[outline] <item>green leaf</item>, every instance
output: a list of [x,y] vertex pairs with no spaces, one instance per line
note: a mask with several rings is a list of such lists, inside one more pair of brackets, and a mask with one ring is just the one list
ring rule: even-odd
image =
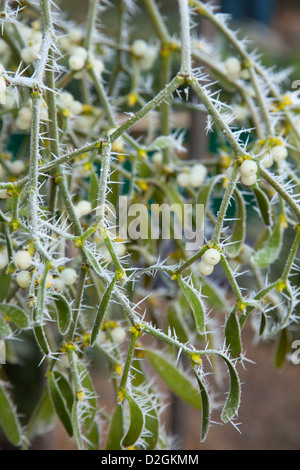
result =
[[152,350],[148,349],[144,352],[146,356],[156,371],[168,386],[177,396],[190,405],[197,409],[201,410],[201,400],[198,390],[189,379],[172,364],[163,357]]
[[208,432],[210,420],[210,405],[208,393],[206,387],[205,387],[203,382],[200,378],[196,371],[197,370],[194,370],[195,376],[197,380],[199,387],[202,406],[202,417],[201,438],[201,442],[204,442],[206,438]]
[[1,304],[0,307],[0,312],[8,318],[8,320],[13,322],[17,327],[17,328],[22,329],[28,328],[30,325],[30,321],[25,311],[19,308],[14,305],[6,304]]
[[124,433],[123,428],[123,411],[122,407],[119,403],[115,408],[112,417],[108,434],[108,437],[106,446],[106,450],[122,450],[121,442],[123,438]]
[[87,440],[88,450],[97,450],[99,449],[100,441],[99,428],[98,430],[97,422],[95,421],[90,431],[88,432],[86,436]]
[[122,447],[126,448],[134,446],[134,445],[139,438],[143,430],[144,424],[144,418],[143,413],[139,405],[135,399],[128,393],[126,393],[126,398],[128,402],[130,410],[130,423],[127,432],[122,441]]
[[57,381],[55,380],[53,372],[49,372],[48,377],[48,388],[50,397],[57,414],[60,420],[67,432],[70,437],[74,436],[73,435],[73,427],[69,410],[67,405],[59,388]]
[[7,322],[4,318],[0,317],[0,340],[3,340],[7,338],[12,332]]
[[47,356],[51,355],[51,350],[47,340],[43,325],[35,325],[33,329],[35,337],[40,348],[42,353],[46,355]]
[[200,283],[201,281],[201,293],[206,302],[207,302],[216,310],[220,312],[227,312],[229,307],[226,301],[225,296],[218,286],[213,285],[209,280],[202,277]]
[[203,204],[204,206],[205,213],[206,215],[208,208],[209,210],[209,200],[214,187],[222,177],[222,175],[220,175],[215,178],[210,178],[212,179],[208,180],[206,184],[202,185],[199,191],[197,200],[197,204]]
[[282,246],[283,236],[283,224],[279,218],[274,226],[270,236],[256,252],[253,257],[253,261],[257,267],[262,268],[267,267],[277,260],[280,254]]
[[92,205],[92,209],[95,209],[96,205],[97,207],[98,188],[98,178],[94,170],[92,169],[90,174],[89,191],[88,196],[88,200]]
[[275,364],[276,368],[282,368],[285,363],[286,357],[290,349],[290,344],[288,332],[286,328],[280,331],[279,339],[277,345],[275,359]]
[[0,382],[0,424],[3,431],[10,443],[15,446],[19,446],[22,441],[22,432],[20,423],[16,413],[15,408],[7,391],[4,382]]
[[205,334],[205,317],[204,308],[198,294],[194,288],[193,288],[183,280],[181,276],[178,277],[178,283],[180,287],[193,312],[197,330],[201,334]]
[[146,450],[155,450],[156,448],[159,436],[159,418],[157,413],[155,409],[153,408],[146,414],[145,419],[145,430],[148,431],[149,436],[145,437],[144,436],[145,446]]
[[225,331],[226,345],[229,349],[232,357],[235,358],[239,357],[242,351],[241,334],[240,324],[237,315],[235,307],[228,316],[226,322],[225,327]]
[[269,199],[263,190],[257,186],[253,188],[257,203],[257,206],[260,212],[262,218],[264,222],[267,226],[271,226],[272,224],[272,219],[271,214],[270,203]]
[[235,218],[237,219],[234,224],[232,235],[230,238],[230,243],[227,247],[227,255],[232,258],[234,258],[238,256],[244,243],[246,235],[246,208],[244,199],[240,191],[239,192],[236,188],[234,192],[236,204],[236,213]]
[[189,338],[189,336],[184,323],[182,316],[178,310],[178,306],[175,304],[170,304],[167,310],[167,314],[168,326],[174,331],[180,342],[184,344],[188,342]]
[[226,401],[221,414],[221,418],[225,423],[233,419],[237,414],[239,408],[241,391],[240,388],[240,381],[236,370],[234,366],[228,357],[224,354],[219,352],[220,351],[215,351],[215,354],[223,358],[227,365],[229,373],[230,379],[230,386]]
[[54,378],[61,394],[66,404],[70,414],[71,414],[72,409],[74,400],[74,395],[72,387],[70,383],[66,377],[60,372],[59,371],[55,371],[53,372]]
[[6,298],[9,288],[12,277],[11,275],[6,273],[6,269],[8,269],[6,267],[0,271],[0,287],[1,285],[0,294],[0,302],[1,302]]
[[78,375],[80,379],[81,387],[83,388],[85,396],[84,402],[85,406],[83,408],[81,419],[83,425],[86,432],[89,432],[92,428],[94,423],[95,417],[97,410],[97,399],[93,383],[88,370],[82,361],[78,360],[76,364]]
[[72,320],[72,316],[70,307],[68,302],[62,295],[58,293],[56,293],[52,294],[58,317],[58,327],[61,334],[64,335],[66,334],[70,326]]
[[105,319],[105,318],[109,305],[113,292],[113,291],[117,278],[115,275],[114,277],[106,289],[103,295],[95,318],[90,341],[91,345],[94,345],[97,339],[98,334]]
[[38,402],[27,426],[26,433],[26,439],[29,443],[33,437],[38,435],[42,435],[50,431],[54,428],[55,424],[55,411],[51,400],[49,395],[48,388],[45,388],[43,393]]

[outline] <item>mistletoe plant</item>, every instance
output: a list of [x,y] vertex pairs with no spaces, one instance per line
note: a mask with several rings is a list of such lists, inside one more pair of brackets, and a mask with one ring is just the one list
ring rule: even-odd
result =
[[[300,142],[299,103],[296,93],[285,93],[283,84],[290,72],[265,69],[256,53],[228,25],[228,16],[197,0],[175,1],[179,27],[177,33],[171,34],[155,0],[88,1],[86,23],[78,25],[66,18],[52,0],[0,1],[1,36],[0,40],[1,162],[0,338],[6,349],[6,364],[0,371],[0,426],[12,446],[28,449],[37,435],[47,431],[56,415],[79,449],[167,449],[173,444],[164,422],[165,398],[160,395],[155,376],[162,378],[173,393],[202,412],[201,441],[207,436],[215,403],[209,390],[220,383],[220,372],[229,380],[220,415],[221,422],[236,424],[240,402],[240,384],[237,369],[246,360],[242,340],[244,327],[248,319],[259,339],[281,338],[280,352],[297,318],[296,308],[300,289],[295,283],[296,259],[300,238],[298,191],[300,184],[298,173]],[[22,363],[22,357],[31,341],[39,348],[40,360],[30,366],[43,371],[42,391],[30,416],[20,416],[18,404],[14,404],[15,388],[9,389],[9,363]],[[173,125],[176,109],[207,114],[207,131],[212,131],[219,145],[209,158],[200,160],[188,154],[185,130]],[[205,229],[203,244],[197,239],[191,251],[187,235],[178,237],[178,216],[199,205],[203,207],[201,227]],[[161,225],[153,224],[154,234],[146,222],[150,205],[163,203],[176,208],[169,239],[162,236]],[[107,365],[115,395],[112,409],[104,407],[94,379],[99,363]],[[218,50],[197,34],[193,27],[200,17],[207,19],[225,39],[224,49]],[[141,15],[151,20],[153,41],[132,37],[132,27]],[[102,19],[109,9],[114,16],[115,37],[106,33]],[[253,216],[259,233],[254,235],[249,222],[249,205],[256,209]],[[284,239],[288,251],[283,263],[280,258]],[[127,229],[136,236],[126,237]],[[119,224],[123,233],[115,233]],[[193,224],[197,218],[192,209]]]

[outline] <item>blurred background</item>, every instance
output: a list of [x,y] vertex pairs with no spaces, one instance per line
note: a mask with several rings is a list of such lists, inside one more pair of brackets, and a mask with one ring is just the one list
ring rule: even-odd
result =
[[[298,419],[300,415],[300,365],[286,364],[280,369],[274,366],[276,344],[267,342],[255,344],[251,329],[248,325],[244,332],[244,346],[249,363],[245,363],[245,369],[239,366],[239,372],[242,383],[242,401],[239,418],[239,431],[229,424],[225,426],[214,424],[208,435],[207,441],[203,444],[199,442],[201,419],[199,412],[178,401],[170,395],[171,407],[165,418],[169,429],[178,435],[178,447],[182,449],[206,450],[271,450],[280,449],[285,450],[300,449],[300,427]],[[218,3],[222,11],[232,15],[232,26],[250,38],[253,46],[261,50],[263,63],[277,67],[292,67],[286,86],[289,91],[294,80],[300,79],[300,0],[223,0]],[[72,449],[72,444],[58,422],[56,430],[38,441],[35,447],[50,449]],[[76,0],[61,0],[57,2],[68,18],[84,23],[86,19],[88,1]],[[199,119],[192,120],[190,132],[192,149],[201,146],[203,154],[208,151],[208,142],[205,137],[203,122],[200,115]],[[170,31],[178,33],[178,13],[173,0],[164,0],[159,2]],[[131,31],[132,37],[148,38],[152,36],[153,30],[150,22],[146,16],[139,15],[139,20]],[[106,385],[106,377],[101,377],[102,371],[95,380],[103,402],[109,406],[111,402],[111,394]],[[115,32],[115,25],[113,7],[103,14],[101,21],[104,30],[113,36]],[[220,40],[211,26],[204,21],[199,24],[198,32],[212,41]],[[216,402],[223,400],[222,389],[216,398]],[[287,254],[283,250],[281,263]],[[135,2],[142,7],[142,1]],[[109,0],[113,5],[116,0]],[[166,392],[162,383],[162,390]],[[225,391],[228,384],[224,384]]]

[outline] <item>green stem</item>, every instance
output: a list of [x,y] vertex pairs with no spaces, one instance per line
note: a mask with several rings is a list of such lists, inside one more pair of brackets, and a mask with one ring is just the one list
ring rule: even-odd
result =
[[277,191],[277,192],[287,203],[290,207],[299,220],[300,220],[300,207],[287,192],[283,189],[282,185],[275,180],[270,173],[261,166],[259,168],[260,175]]

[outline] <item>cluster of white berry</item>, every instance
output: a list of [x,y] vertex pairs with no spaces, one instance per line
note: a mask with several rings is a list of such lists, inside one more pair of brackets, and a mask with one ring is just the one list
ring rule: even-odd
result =
[[30,64],[35,61],[38,57],[40,48],[42,41],[42,32],[40,29],[40,23],[37,21],[31,23],[31,27],[24,25],[20,25],[22,37],[23,37],[24,41],[27,45],[20,51],[21,58],[26,64]]
[[249,77],[249,72],[247,69],[243,69],[242,66],[241,62],[235,57],[229,57],[225,62],[225,67],[227,74],[228,79],[232,81],[235,81],[240,78],[247,80]]
[[149,44],[145,41],[141,39],[137,39],[132,43],[131,47],[131,51],[133,55],[137,58],[139,67],[143,71],[147,71],[151,69],[154,63],[157,56],[157,49],[153,46]]
[[194,165],[190,168],[186,167],[177,175],[177,182],[182,188],[186,188],[191,187],[196,189],[200,187],[203,183],[207,175],[207,168],[203,165],[199,163]]
[[[28,103],[19,109],[17,118],[15,120],[15,124],[17,128],[18,129],[24,131],[29,130],[31,127],[32,113],[32,101],[33,100],[29,99]],[[45,122],[48,118],[48,112],[47,107],[44,101],[42,100],[41,99],[40,106],[40,119]]]
[[203,255],[198,265],[198,269],[201,275],[205,276],[209,276],[213,271],[215,266],[220,262],[221,256],[220,252],[217,249],[213,248],[209,248]]

